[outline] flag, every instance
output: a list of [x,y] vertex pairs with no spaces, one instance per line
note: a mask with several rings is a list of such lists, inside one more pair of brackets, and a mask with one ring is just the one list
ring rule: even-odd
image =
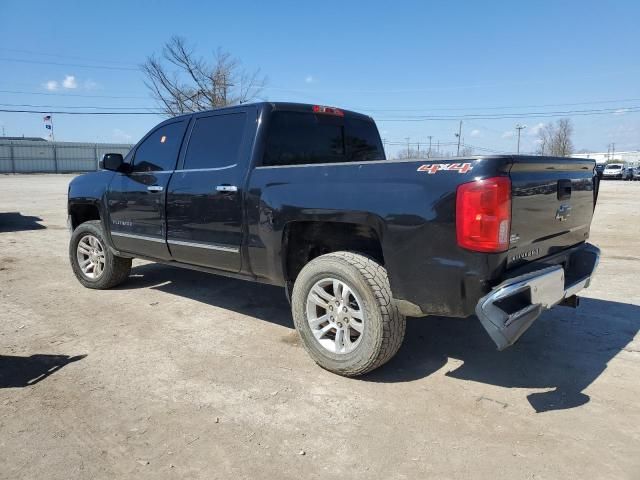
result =
[[47,115],[43,117],[45,122],[50,121],[51,121],[51,117],[52,119],[51,115]]
[[50,125],[45,125],[45,128],[51,130],[52,128],[52,126]]

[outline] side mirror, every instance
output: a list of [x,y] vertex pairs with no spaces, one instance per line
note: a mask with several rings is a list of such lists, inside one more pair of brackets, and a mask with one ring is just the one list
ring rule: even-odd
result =
[[106,153],[100,162],[99,168],[112,171],[121,171],[124,164],[124,159],[122,154],[116,153]]

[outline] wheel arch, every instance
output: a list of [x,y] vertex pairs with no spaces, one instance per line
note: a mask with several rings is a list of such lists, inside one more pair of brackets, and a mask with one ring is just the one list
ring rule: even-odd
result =
[[282,266],[284,279],[289,291],[301,269],[310,261],[319,256],[339,251],[349,251],[362,254],[374,259],[381,265],[385,264],[380,232],[370,224],[351,222],[305,220],[301,221],[292,221],[286,224],[283,230],[282,249]]
[[80,224],[93,220],[102,221],[102,216],[97,202],[89,201],[85,201],[69,200],[68,209],[71,230],[75,230]]

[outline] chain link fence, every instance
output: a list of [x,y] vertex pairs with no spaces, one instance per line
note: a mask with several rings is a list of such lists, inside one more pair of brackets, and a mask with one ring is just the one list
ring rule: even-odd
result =
[[12,140],[0,140],[0,173],[57,173],[94,171],[98,169],[99,161],[105,153],[119,153],[126,155],[133,145],[125,144],[34,141]]

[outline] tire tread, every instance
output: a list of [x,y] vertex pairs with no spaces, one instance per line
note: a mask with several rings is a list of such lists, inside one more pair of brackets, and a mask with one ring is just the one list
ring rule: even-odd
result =
[[382,328],[381,336],[382,341],[377,351],[365,362],[353,367],[343,366],[339,370],[331,369],[342,376],[358,376],[369,372],[381,366],[387,362],[396,354],[403,342],[406,326],[405,318],[401,315],[393,299],[386,269],[372,258],[358,253],[347,251],[339,251],[326,254],[316,258],[312,261],[336,260],[341,263],[345,263],[355,268],[368,285],[371,290],[376,301],[382,320],[381,325],[376,325],[373,321],[369,328]]

